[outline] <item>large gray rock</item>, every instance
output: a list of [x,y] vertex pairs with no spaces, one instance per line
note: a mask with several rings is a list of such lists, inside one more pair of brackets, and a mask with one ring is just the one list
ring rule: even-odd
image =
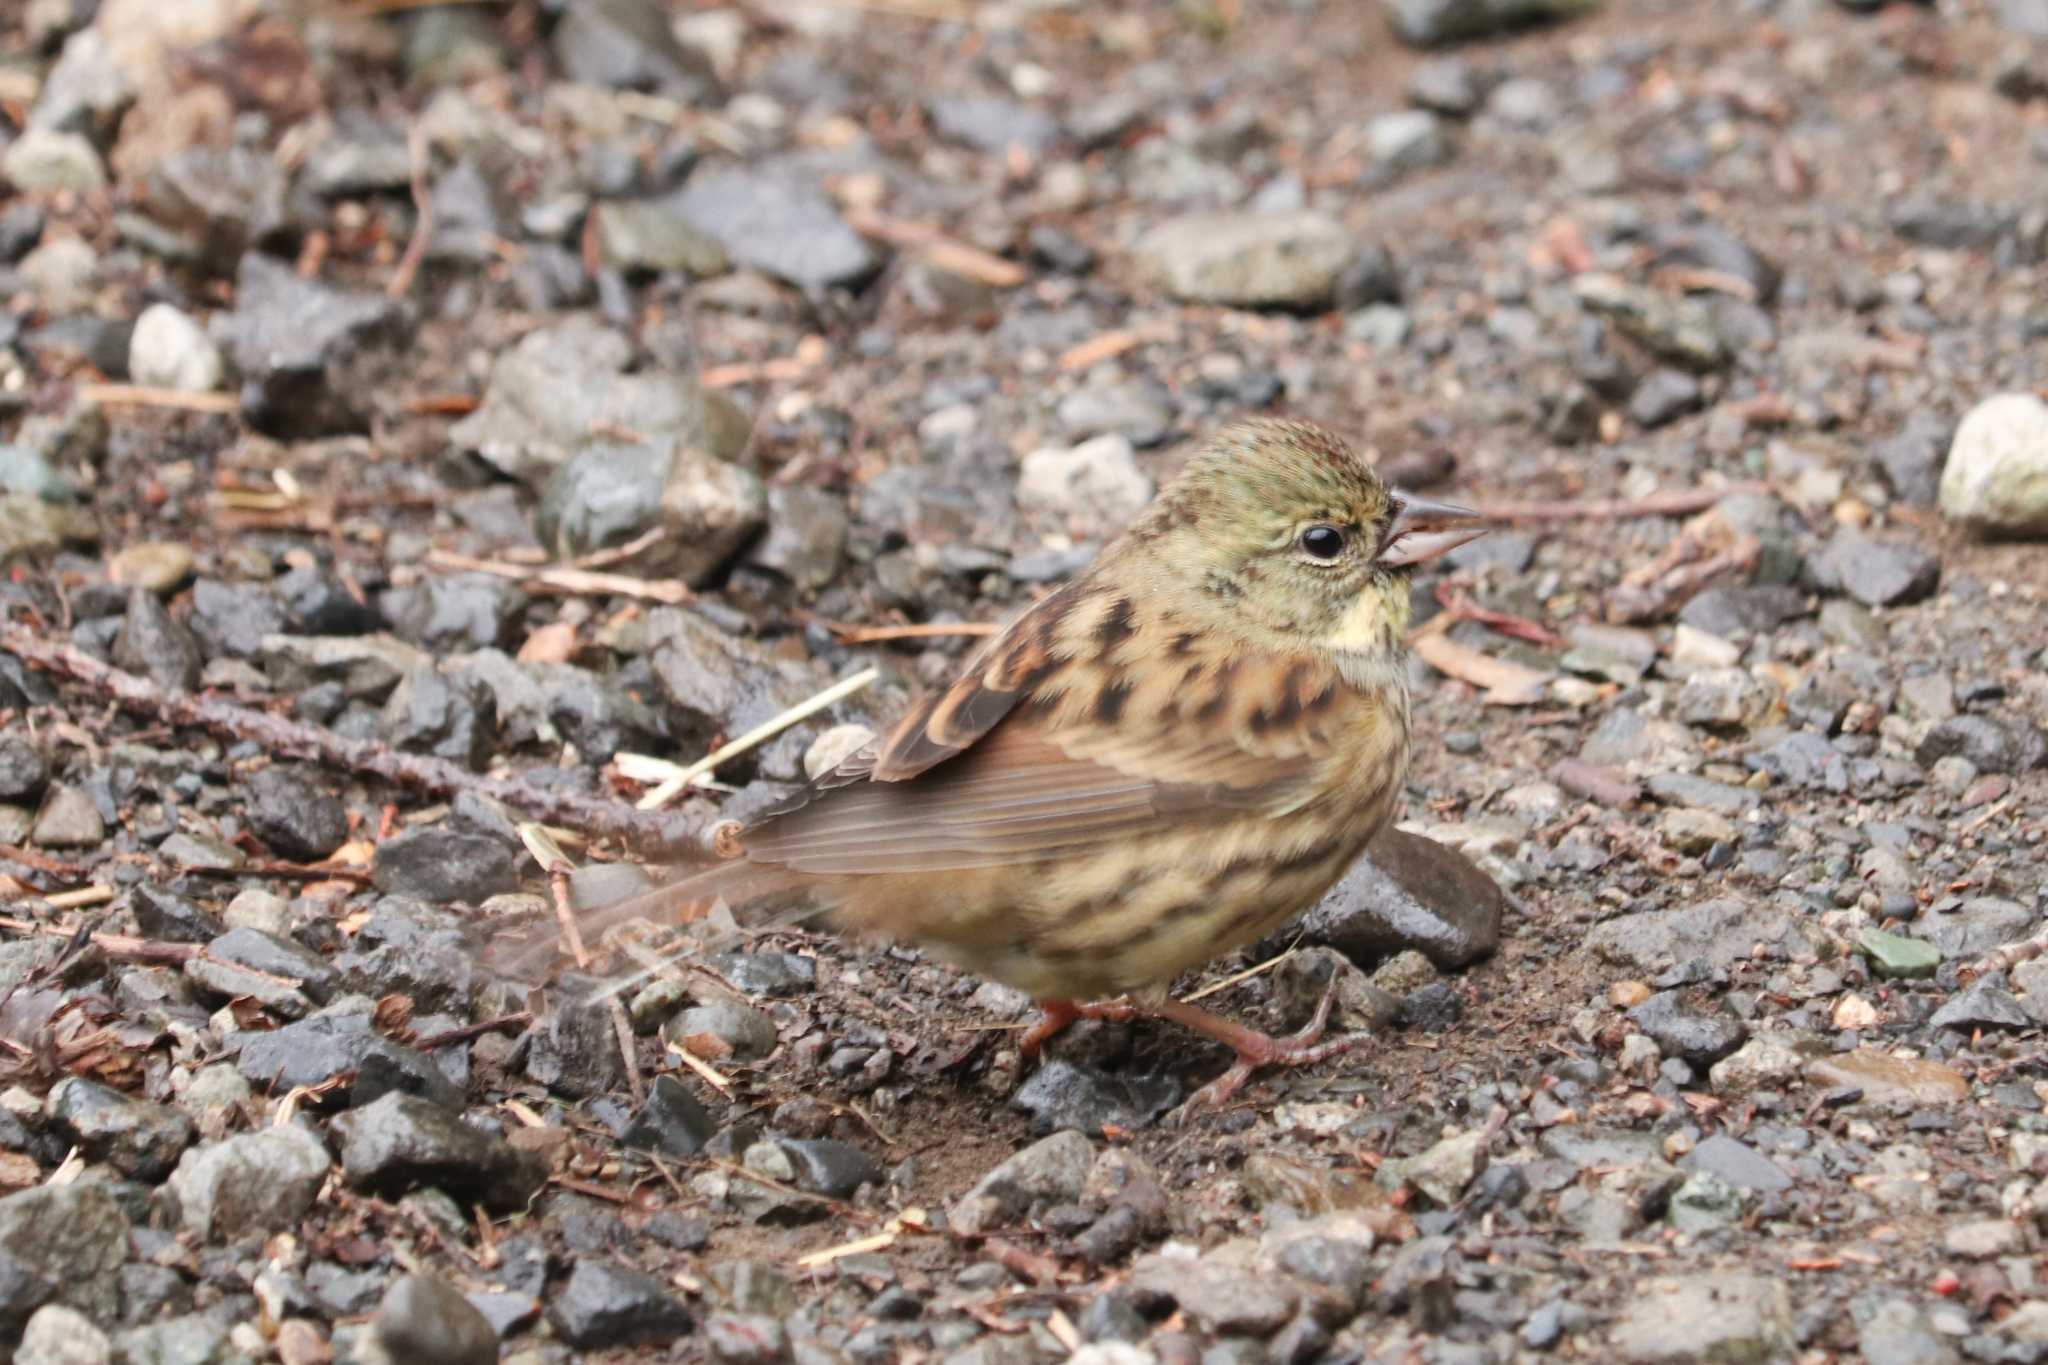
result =
[[1656,1363],[1727,1362],[1766,1362],[1791,1358],[1796,1346],[1787,1287],[1782,1278],[1743,1274],[1705,1273],[1682,1277],[1649,1279],[1625,1297],[1626,1307],[1610,1338],[1617,1360]]
[[[111,1193],[99,1183],[81,1182],[63,1186],[40,1186],[0,1198],[0,1254],[12,1260],[14,1273],[26,1278],[22,1288],[72,1308],[97,1321],[112,1321],[119,1309],[119,1271],[129,1251],[129,1224]],[[47,1293],[32,1288],[38,1278],[47,1286]],[[9,1297],[18,1301],[25,1296],[17,1292]]]
[[1522,26],[1563,19],[1596,8],[1601,0],[1383,0],[1390,26],[1402,40],[1417,47],[1435,46],[1484,37]]
[[2048,404],[2030,393],[2005,393],[1985,399],[1970,410],[1956,430],[1938,489],[1943,514],[1984,534],[2007,536],[2048,536]]
[[813,178],[791,167],[749,166],[697,173],[668,203],[682,220],[719,242],[734,261],[806,289],[857,285],[879,270],[882,259],[847,224]]
[[267,1232],[293,1225],[311,1206],[333,1161],[320,1139],[305,1128],[290,1125],[237,1135],[187,1152],[169,1178],[168,1187],[175,1200],[181,1227],[197,1238],[219,1237],[230,1239],[252,1232]]
[[1390,828],[1382,833],[1297,927],[1308,942],[1327,944],[1364,965],[1409,948],[1422,951],[1441,969],[1459,968],[1495,950],[1507,899],[1488,875],[1461,853],[1420,835]]
[[258,429],[280,437],[307,438],[367,429],[371,414],[370,395],[386,387],[377,383],[381,362],[396,364],[397,349],[410,337],[410,319],[402,306],[380,293],[346,290],[302,277],[286,263],[253,251],[242,258],[236,281],[236,306],[228,325],[231,351],[242,380],[241,401],[245,418]]
[[1251,308],[1316,309],[1330,304],[1341,272],[1357,252],[1359,244],[1341,224],[1321,213],[1305,211],[1281,214],[1230,212],[1195,214],[1159,224],[1144,235],[1134,249],[1139,270],[1176,298],[1191,302]]
[[723,394],[703,389],[688,375],[650,371],[628,372],[634,356],[625,336],[593,320],[579,317],[530,334],[496,361],[480,408],[450,429],[450,440],[513,477],[536,484],[606,429],[627,429],[648,442],[668,438],[683,448],[725,461],[739,454],[752,427],[748,418]]
[[1700,959],[1719,969],[1748,958],[1757,943],[1779,946],[1789,955],[1815,951],[1813,940],[1793,915],[1770,904],[1750,904],[1728,897],[1667,910],[1640,912],[1597,924],[1587,937],[1587,947],[1602,960],[1631,970],[1655,972],[1672,963]]

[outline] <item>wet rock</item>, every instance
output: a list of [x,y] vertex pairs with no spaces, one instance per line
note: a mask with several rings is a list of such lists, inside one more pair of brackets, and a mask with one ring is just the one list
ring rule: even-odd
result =
[[630,430],[646,443],[664,441],[723,461],[739,455],[752,423],[725,395],[703,389],[686,375],[651,371],[630,372],[634,348],[622,334],[589,318],[579,317],[530,333],[495,361],[481,407],[449,429],[450,440],[513,477],[538,486],[571,454],[604,428]]
[[695,174],[671,202],[682,219],[719,242],[734,261],[810,291],[837,286],[856,287],[880,269],[881,261],[863,239],[854,233],[811,177],[792,167],[758,164]]
[[166,691],[193,692],[199,687],[203,665],[199,644],[188,629],[173,620],[155,594],[137,587],[129,596],[127,611],[113,647],[113,662],[124,670],[147,678]]
[[1328,945],[1363,965],[1407,948],[1419,949],[1441,969],[1452,970],[1491,953],[1497,945],[1507,899],[1493,881],[1463,854],[1427,838],[1391,828],[1381,834],[1335,886],[1296,926],[1308,941]]
[[146,308],[138,318],[131,336],[128,367],[131,380],[137,384],[186,392],[205,392],[220,388],[224,375],[224,360],[218,347],[196,321],[172,305],[159,303]]
[[1484,37],[1529,25],[1565,19],[1595,8],[1601,0],[1383,0],[1388,22],[1397,36],[1414,47],[1429,47]]
[[1865,1365],[1955,1365],[1961,1358],[1953,1345],[1917,1305],[1903,1298],[1884,1299],[1868,1309],[1867,1313],[1858,1313],[1858,1347]]
[[1024,457],[1017,486],[1017,502],[1022,508],[1047,512],[1074,519],[1101,533],[1118,529],[1135,517],[1151,500],[1154,485],[1139,467],[1129,438],[1109,433],[1067,449],[1047,448],[1034,451]]
[[347,810],[339,798],[324,790],[312,771],[290,766],[273,766],[251,774],[245,781],[247,817],[252,831],[276,854],[294,862],[314,862],[329,856],[347,840]]
[[269,584],[200,579],[192,588],[192,609],[186,623],[210,657],[252,658],[258,656],[288,624],[281,605]]
[[383,893],[434,903],[480,904],[492,896],[511,892],[520,886],[512,850],[496,838],[437,826],[411,829],[378,843],[371,870],[374,883]]
[[1678,1057],[1701,1070],[1734,1052],[1747,1037],[1748,1029],[1739,1018],[1722,1008],[1702,1005],[1687,998],[1681,991],[1658,992],[1629,1011],[1631,1021],[1657,1044],[1665,1055]]
[[656,1078],[649,1090],[647,1099],[619,1139],[625,1144],[675,1158],[695,1156],[711,1138],[718,1128],[717,1119],[673,1076],[664,1075]]
[[407,673],[388,697],[377,718],[378,733],[390,746],[405,752],[423,753],[480,770],[487,761],[498,735],[499,712],[490,689],[482,680],[468,673],[445,672],[426,664]]
[[537,1158],[465,1122],[456,1115],[421,1099],[391,1092],[366,1107],[339,1114],[331,1123],[341,1141],[341,1159],[348,1181],[359,1190],[391,1198],[422,1186],[433,1186],[462,1202],[475,1201],[501,1213],[522,1209],[545,1180],[546,1171]]
[[183,1113],[168,1106],[132,1098],[106,1086],[71,1075],[52,1088],[44,1103],[47,1121],[90,1160],[104,1162],[136,1180],[155,1182],[167,1175],[194,1138],[194,1125]]
[[1769,906],[1723,898],[1663,911],[1638,912],[1596,925],[1586,939],[1589,948],[1598,958],[1616,965],[1652,974],[1675,962],[1703,959],[1710,967],[1724,969],[1748,958],[1756,943],[1772,944],[1790,956],[1815,951],[1814,943],[1802,925]]
[[625,1076],[619,1041],[609,1007],[600,996],[600,983],[582,978],[568,978],[550,1003],[548,1014],[537,1022],[527,1053],[526,1074],[538,1083],[565,1094],[586,1097],[605,1093],[623,1084]]
[[67,784],[55,784],[50,787],[30,831],[30,842],[42,848],[93,848],[106,838],[105,824],[91,798],[83,791]]
[[1133,248],[1138,268],[1176,298],[1189,302],[1252,308],[1318,309],[1331,302],[1339,275],[1356,251],[1355,240],[1337,221],[1312,211],[1287,214],[1214,213],[1174,219],[1149,230]]
[[299,276],[288,264],[251,251],[243,257],[237,274],[236,305],[227,327],[231,352],[242,381],[242,415],[260,431],[283,438],[306,438],[365,430],[371,414],[364,400],[378,387],[363,368],[378,352],[402,346],[411,331],[402,308],[383,294],[345,290]]
[[291,1228],[310,1208],[334,1161],[319,1138],[295,1123],[189,1148],[167,1184],[175,1200],[179,1226],[197,1238],[239,1238],[245,1234]]
[[656,543],[633,556],[632,565],[646,573],[703,584],[764,526],[768,511],[767,492],[757,474],[667,438],[630,443],[601,442],[587,446],[565,460],[546,483],[536,515],[536,534],[565,559],[638,540],[654,529],[662,532]]
[[1823,736],[1809,731],[1792,734],[1760,751],[1750,754],[1744,761],[1753,769],[1767,774],[1777,783],[1793,788],[1822,790],[1838,794],[1848,791],[1849,771],[1846,757]]
[[1281,1329],[1293,1315],[1301,1299],[1300,1286],[1283,1276],[1250,1274],[1247,1266],[1231,1264],[1217,1256],[1199,1258],[1171,1251],[1145,1256],[1133,1268],[1125,1289],[1140,1306],[1176,1306],[1202,1331],[1228,1337],[1263,1338]]
[[489,1321],[458,1291],[438,1277],[412,1273],[397,1280],[380,1302],[371,1326],[372,1335],[394,1361],[432,1361],[440,1365],[494,1365],[499,1358],[498,1338]]
[[1688,1362],[1708,1360],[1767,1360],[1792,1356],[1796,1344],[1787,1289],[1782,1279],[1746,1274],[1716,1274],[1652,1279],[1639,1283],[1626,1299],[1623,1314],[1609,1338],[1620,1359],[1632,1362]]
[[686,1334],[692,1325],[689,1310],[669,1293],[660,1280],[636,1270],[586,1257],[579,1260],[564,1286],[549,1302],[546,1316],[558,1335],[571,1346],[590,1349],[673,1340]]
[[1994,395],[1976,404],[1957,426],[1939,486],[1939,502],[1944,515],[1983,534],[2001,536],[2048,536],[2048,404],[2028,392]]
[[571,80],[598,87],[657,90],[690,104],[718,95],[719,83],[703,54],[678,42],[667,11],[654,0],[569,0],[550,39],[551,48],[565,75]]
[[1982,715],[1963,715],[1940,722],[1927,732],[1914,754],[1921,766],[1930,768],[1947,757],[1961,757],[1981,772],[2019,774],[2048,763],[2048,738],[2023,719],[1998,720]]
[[224,934],[226,926],[212,914],[196,904],[161,888],[149,885],[141,885],[136,888],[131,901],[131,908],[143,937],[174,942],[206,942]]
[[1952,1068],[1935,1061],[1897,1057],[1867,1047],[1849,1053],[1816,1058],[1806,1066],[1809,1082],[1822,1088],[1860,1091],[1864,1102],[1875,1104],[1946,1105],[1962,1101],[1969,1096],[1969,1082]]
[[475,946],[459,917],[401,897],[384,897],[353,935],[348,950],[331,961],[345,989],[374,997],[398,993],[409,997],[418,1011],[466,1011],[479,978]]
[[988,1172],[955,1203],[948,1216],[949,1227],[958,1234],[975,1235],[1023,1218],[1033,1207],[1074,1202],[1080,1197],[1095,1154],[1092,1144],[1080,1132],[1059,1131],[1016,1153]]
[[5,1278],[19,1280],[7,1299],[23,1308],[53,1301],[80,1311],[96,1321],[112,1321],[118,1310],[120,1269],[129,1249],[129,1223],[105,1185],[82,1182],[64,1186],[40,1186],[0,1198],[0,1250],[13,1264]]
[[1895,606],[1919,601],[1933,594],[1940,581],[1940,561],[1935,555],[1920,547],[1899,542],[1876,540],[1848,527],[1837,531],[1820,554],[1808,562],[1816,583],[1825,591],[1844,593],[1869,606]]
[[279,1094],[301,1086],[317,1087],[347,1072],[374,1074],[379,1092],[396,1089],[426,1099],[452,1111],[461,1109],[463,1096],[431,1060],[415,1050],[373,1032],[368,1015],[319,1015],[274,1029],[231,1034],[231,1042],[239,1043],[238,1071],[254,1085]]
[[1181,1086],[1173,1076],[1161,1073],[1108,1072],[1059,1060],[1045,1062],[1012,1095],[1011,1106],[1029,1115],[1035,1133],[1050,1133],[1069,1129],[1084,1133],[1101,1133],[1106,1124],[1136,1131],[1149,1126],[1181,1099]]
[[0,801],[23,802],[32,800],[42,792],[49,775],[48,763],[39,747],[24,734],[0,734]]

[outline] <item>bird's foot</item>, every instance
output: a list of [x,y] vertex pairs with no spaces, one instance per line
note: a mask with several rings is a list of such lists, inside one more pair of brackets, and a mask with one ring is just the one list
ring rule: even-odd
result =
[[1176,1111],[1179,1121],[1185,1125],[1199,1112],[1216,1110],[1228,1103],[1258,1069],[1271,1066],[1308,1066],[1344,1053],[1363,1040],[1359,1034],[1321,1041],[1335,1000],[1334,987],[1323,995],[1313,1016],[1298,1032],[1277,1038],[1242,1025],[1206,1010],[1179,1002],[1170,1002],[1151,1011],[1231,1047],[1237,1057],[1231,1068],[1199,1090]]
[[1047,1042],[1079,1019],[1126,1021],[1146,1012],[1128,1001],[1118,1000],[1084,1003],[1066,999],[1039,1000],[1040,1017],[1019,1039],[1019,1051],[1027,1062],[1035,1060]]

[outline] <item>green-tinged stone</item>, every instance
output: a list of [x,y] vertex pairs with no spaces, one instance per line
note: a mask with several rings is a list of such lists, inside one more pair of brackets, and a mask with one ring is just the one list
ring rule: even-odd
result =
[[201,868],[225,871],[237,870],[247,863],[247,855],[233,846],[207,835],[179,831],[166,838],[159,847],[160,854],[177,866],[186,869]]
[[1857,948],[1870,962],[1877,975],[1889,978],[1922,978],[1933,976],[1943,958],[1939,949],[1927,941],[1867,928],[1857,935]]

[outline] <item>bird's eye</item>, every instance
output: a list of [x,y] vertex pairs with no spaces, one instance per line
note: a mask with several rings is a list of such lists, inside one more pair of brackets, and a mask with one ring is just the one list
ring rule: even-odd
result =
[[1326,562],[1333,561],[1341,555],[1345,546],[1345,535],[1340,529],[1326,525],[1314,525],[1303,530],[1298,537],[1298,544],[1303,553],[1313,560]]

